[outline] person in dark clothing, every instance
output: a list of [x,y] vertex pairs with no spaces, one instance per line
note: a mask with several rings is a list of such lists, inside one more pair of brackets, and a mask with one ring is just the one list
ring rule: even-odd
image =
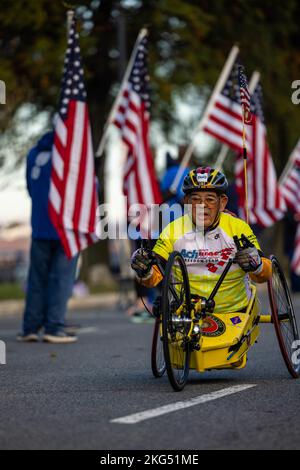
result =
[[173,206],[176,210],[171,212],[167,211],[163,214],[162,229],[166,225],[182,215],[183,213],[183,208],[182,206],[183,202],[184,194],[181,189],[183,180],[190,170],[189,168],[185,168],[182,174],[178,184],[176,193],[171,192],[170,188],[171,188],[174,181],[180,168],[180,164],[183,157],[185,153],[185,147],[180,147],[179,152],[179,157],[177,160],[173,159],[171,155],[167,151],[166,158],[166,169],[163,175],[160,183],[160,187],[164,203],[167,203],[170,208]]
[[27,167],[26,172],[27,188],[32,201],[32,213],[31,217],[32,233],[32,239],[30,255],[30,264],[27,287],[25,308],[23,320],[23,331],[18,337],[18,341],[29,342],[35,342],[39,340],[39,331],[44,328],[44,341],[54,343],[71,343],[77,340],[76,336],[69,335],[64,331],[67,306],[68,300],[72,293],[76,270],[78,255],[71,259],[66,256],[58,235],[48,215],[48,196],[50,184],[52,162],[51,153],[54,137],[54,132],[48,132],[39,140],[37,144],[29,153],[27,157]]

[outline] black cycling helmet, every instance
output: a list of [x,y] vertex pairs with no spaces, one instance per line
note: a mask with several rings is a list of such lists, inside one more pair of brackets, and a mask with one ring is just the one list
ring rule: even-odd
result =
[[187,174],[183,182],[182,189],[185,194],[188,194],[195,191],[204,190],[208,190],[215,191],[220,194],[226,194],[228,187],[228,182],[224,174],[216,169],[209,167],[198,167]]

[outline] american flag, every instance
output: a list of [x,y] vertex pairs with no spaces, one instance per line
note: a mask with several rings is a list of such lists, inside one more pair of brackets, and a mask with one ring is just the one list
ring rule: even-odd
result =
[[286,202],[289,208],[298,213],[300,209],[300,139],[291,155],[289,160],[291,164],[289,169],[280,185],[281,191]]
[[[259,225],[263,227],[271,226],[283,217],[286,210],[286,205],[277,180],[276,173],[271,154],[267,141],[267,135],[262,104],[263,100],[261,84],[257,83],[251,99],[252,126],[248,126],[246,131],[248,151],[248,197],[249,217],[250,223]],[[245,192],[243,173],[243,163],[240,157],[236,164],[236,183],[239,194],[240,203],[240,207],[244,208]]]
[[294,250],[293,257],[291,263],[291,268],[294,273],[299,276],[300,276],[300,223],[298,223],[295,239],[294,246]]
[[[257,85],[251,100],[252,125],[246,127],[246,136],[248,155],[248,200],[249,220],[251,224],[257,223],[263,227],[270,226],[276,221],[282,218],[285,207],[285,203],[278,186],[273,161],[267,142],[265,125],[261,102],[262,97],[261,86]],[[224,87],[216,98],[203,130],[208,133],[238,153],[236,165],[236,183],[239,195],[240,215],[245,218],[245,199],[243,151],[243,129],[240,90],[238,81],[239,67],[239,60],[235,61]]]
[[240,154],[243,150],[243,130],[240,97],[240,91],[238,81],[238,71],[239,63],[238,59],[233,65],[226,82],[222,90],[216,97],[206,123],[203,130],[208,133]]
[[240,90],[240,96],[243,115],[245,124],[251,124],[252,122],[252,118],[250,106],[250,99],[251,99],[248,87],[247,79],[245,73],[245,71],[242,65],[238,65],[238,78]]
[[[291,163],[290,167],[282,181],[280,187],[284,198],[288,207],[299,217],[300,215],[300,139],[291,155],[289,160]],[[298,275],[300,275],[300,223],[299,221],[296,233],[294,245],[294,251],[292,260],[291,265],[292,270]]]
[[87,94],[84,85],[78,34],[76,32],[76,25],[75,18],[73,18],[68,35],[68,45],[66,51],[58,115],[56,117],[54,142],[52,156],[52,170],[49,195],[49,211],[50,217],[59,235],[66,254],[70,258],[97,240],[96,233],[96,210],[98,205],[94,164],[94,157],[86,98]]
[[150,108],[149,79],[147,63],[148,53],[148,37],[146,35],[138,40],[135,56],[133,58],[133,64],[127,81],[123,86],[121,93],[121,99],[113,122],[121,131],[122,139],[128,148],[127,160],[124,173],[124,192],[128,199],[128,206],[136,203],[143,204],[148,207],[153,204],[161,204],[161,196],[158,184],[156,178],[154,165],[149,143]]

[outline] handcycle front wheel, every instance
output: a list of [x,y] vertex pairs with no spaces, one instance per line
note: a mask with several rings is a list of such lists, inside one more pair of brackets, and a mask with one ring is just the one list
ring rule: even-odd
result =
[[189,373],[190,357],[191,352],[188,340],[188,334],[191,325],[190,290],[188,275],[184,259],[179,252],[173,252],[170,256],[166,266],[162,290],[162,330],[164,354],[167,372],[170,383],[175,391],[181,391],[184,387],[187,381]]
[[299,378],[300,374],[300,365],[297,365],[293,359],[293,355],[295,351],[295,345],[298,345],[299,336],[296,319],[288,286],[284,274],[276,257],[272,255],[270,258],[272,263],[272,277],[268,282],[268,290],[273,322],[275,329],[281,352],[287,368],[293,378]]
[[152,372],[155,378],[161,378],[164,374],[166,370],[166,365],[164,355],[163,347],[163,343],[161,335],[161,318],[156,318],[154,326],[152,343],[151,362]]

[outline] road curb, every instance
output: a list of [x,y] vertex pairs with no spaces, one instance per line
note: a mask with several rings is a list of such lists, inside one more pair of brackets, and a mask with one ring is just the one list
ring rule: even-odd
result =
[[[117,303],[119,299],[119,295],[116,291],[112,293],[101,294],[93,295],[89,295],[85,297],[75,297],[70,299],[68,306],[68,311],[84,310],[88,310],[92,309],[113,307]],[[5,301],[0,301],[0,317],[15,315],[22,316],[24,309],[24,300],[9,300]]]

